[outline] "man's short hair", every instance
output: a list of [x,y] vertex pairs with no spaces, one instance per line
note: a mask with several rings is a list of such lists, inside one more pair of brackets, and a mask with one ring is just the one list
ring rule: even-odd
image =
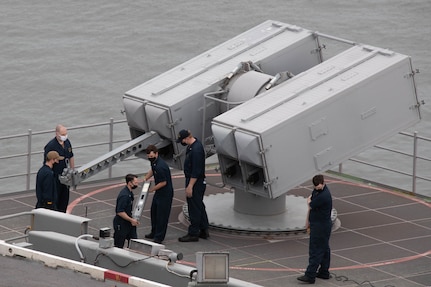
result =
[[134,174],[128,174],[125,176],[126,184],[132,181],[139,176],[136,175]]
[[317,175],[315,175],[312,180],[314,186],[318,186],[320,184],[324,184],[324,179],[323,175],[319,174]]
[[154,145],[149,145],[146,149],[146,154],[150,154],[152,152],[156,153],[158,152],[158,148]]

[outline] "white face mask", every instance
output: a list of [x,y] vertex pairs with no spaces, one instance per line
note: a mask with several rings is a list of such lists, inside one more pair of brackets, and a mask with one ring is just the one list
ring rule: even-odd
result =
[[60,136],[60,140],[64,142],[65,141],[66,141],[68,137],[67,138],[67,134],[63,136],[61,134]]

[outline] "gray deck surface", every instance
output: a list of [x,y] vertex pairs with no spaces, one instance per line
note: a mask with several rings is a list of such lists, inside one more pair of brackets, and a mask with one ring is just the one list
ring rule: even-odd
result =
[[[332,252],[331,271],[334,277],[328,280],[316,279],[316,285],[325,286],[390,286],[402,287],[431,286],[431,206],[429,198],[419,198],[372,185],[327,175],[326,180],[333,197],[333,204],[337,211],[341,226],[333,232],[330,242]],[[209,240],[201,240],[196,243],[181,243],[176,239],[185,234],[188,227],[182,223],[180,214],[185,201],[182,174],[178,172],[173,174],[174,180],[175,194],[168,231],[164,243],[167,248],[184,255],[182,263],[192,265],[195,261],[195,251],[230,251],[230,276],[239,279],[268,287],[289,286],[303,286],[295,277],[302,275],[308,259],[308,238],[306,234],[275,236],[261,236],[232,234],[211,230]],[[126,286],[126,284],[113,281],[100,282],[92,279],[87,275],[74,272],[70,270],[49,268],[40,263],[16,258],[0,257],[0,286]],[[72,214],[90,218],[89,233],[97,235],[99,228],[112,226],[116,197],[123,184],[121,179],[78,186],[76,191],[71,192],[70,208]],[[29,192],[0,196],[0,216],[28,211],[34,208],[35,194]],[[13,237],[22,235],[29,222],[28,218],[16,219],[0,221],[0,239],[4,240]],[[140,239],[149,231],[149,210],[152,197],[149,196],[138,231]],[[296,195],[306,196],[310,194],[311,183],[308,182],[289,192]],[[221,179],[216,173],[208,177],[208,182],[213,184],[221,183]],[[220,192],[219,188],[208,186],[207,194]]]

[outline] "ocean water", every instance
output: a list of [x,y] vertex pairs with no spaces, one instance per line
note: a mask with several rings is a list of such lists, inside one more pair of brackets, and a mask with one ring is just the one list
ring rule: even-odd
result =
[[[364,0],[354,1],[332,0],[297,0],[257,1],[253,0],[217,1],[144,1],[106,0],[78,1],[54,0],[1,0],[0,7],[2,14],[0,25],[1,40],[0,45],[0,136],[25,133],[30,129],[36,131],[53,129],[58,122],[68,126],[76,126],[107,121],[111,118],[118,120],[126,118],[122,113],[122,96],[126,91],[179,64],[269,19],[296,25],[311,30],[358,42],[389,49],[411,56],[414,68],[421,71],[416,77],[419,99],[431,104],[431,62],[429,48],[431,41],[431,2],[427,0]],[[421,136],[431,136],[431,108],[426,103],[422,108],[422,121],[407,131],[418,131]],[[75,134],[71,139],[74,145],[78,145],[86,138],[107,137],[103,132],[95,134]],[[93,159],[91,153],[76,154],[77,165],[81,165]],[[394,139],[392,144],[401,148],[409,148],[412,144]],[[0,154],[13,151],[14,146],[0,146]],[[11,168],[11,164],[4,161],[0,165],[3,170]],[[125,128],[120,133],[127,139],[129,131]]]

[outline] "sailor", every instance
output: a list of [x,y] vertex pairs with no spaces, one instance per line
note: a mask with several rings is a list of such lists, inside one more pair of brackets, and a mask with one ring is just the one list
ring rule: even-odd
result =
[[329,272],[331,252],[329,244],[329,239],[331,234],[332,224],[331,218],[332,206],[332,198],[329,189],[325,183],[323,175],[320,174],[313,177],[312,181],[314,186],[312,193],[307,199],[309,210],[306,227],[309,227],[310,232],[309,243],[309,264],[304,275],[297,278],[300,281],[311,284],[315,283],[315,278],[328,279],[332,277]]
[[159,156],[158,148],[153,145],[149,145],[146,150],[147,157],[151,164],[151,168],[145,176],[144,179],[146,181],[153,176],[155,184],[149,190],[149,192],[154,192],[151,208],[151,232],[145,235],[145,238],[153,239],[155,243],[162,243],[165,237],[169,220],[174,192],[173,189],[171,174],[169,167],[165,161]]
[[185,186],[185,190],[189,216],[191,223],[188,228],[188,233],[177,239],[181,242],[194,242],[199,240],[199,238],[206,239],[210,236],[208,230],[209,224],[205,205],[203,201],[204,195],[206,189],[205,168],[205,152],[202,143],[196,138],[192,134],[189,130],[184,130],[184,129],[179,132],[176,142],[181,144],[187,146],[186,153],[186,157],[184,162]]
[[120,191],[117,197],[116,204],[116,214],[113,220],[114,232],[114,246],[119,248],[123,248],[125,243],[126,238],[128,241],[128,247],[130,244],[130,239],[137,239],[137,227],[139,223],[137,219],[132,218],[132,213],[134,197],[132,190],[138,188],[138,183],[137,176],[133,174],[127,174],[125,178],[126,182],[126,186]]
[[62,212],[66,212],[69,201],[70,193],[69,186],[63,184],[59,181],[59,177],[62,173],[69,163],[69,168],[74,169],[74,155],[72,150],[72,146],[68,138],[67,128],[62,125],[57,125],[55,131],[56,135],[52,140],[48,142],[44,148],[44,161],[46,157],[48,152],[52,151],[56,151],[62,158],[58,164],[54,165],[53,170],[55,177],[57,181],[57,210]]
[[46,154],[45,162],[38,172],[36,178],[36,195],[37,199],[36,208],[45,208],[55,210],[57,207],[57,181],[54,174],[53,169],[52,171],[54,165],[59,163],[59,161],[65,158],[61,156],[55,151],[51,151]]

